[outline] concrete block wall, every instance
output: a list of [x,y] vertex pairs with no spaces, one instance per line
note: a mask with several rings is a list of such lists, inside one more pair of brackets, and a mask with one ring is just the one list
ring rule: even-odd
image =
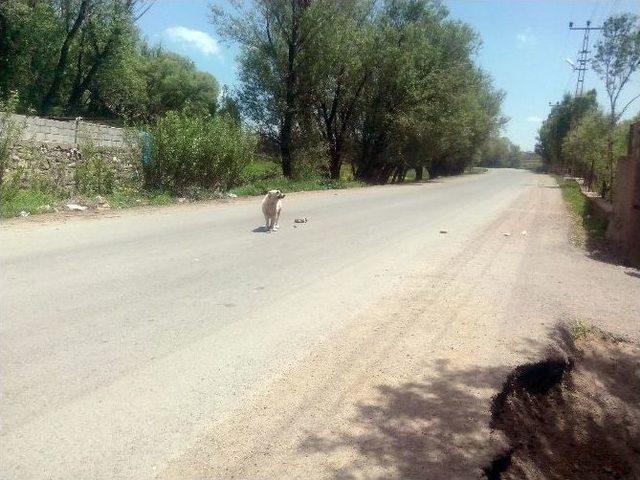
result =
[[127,141],[125,129],[77,120],[62,121],[23,115],[12,115],[12,119],[24,128],[19,142],[23,144],[46,144],[67,147],[76,147],[85,143],[91,143],[98,147],[115,148],[126,146]]

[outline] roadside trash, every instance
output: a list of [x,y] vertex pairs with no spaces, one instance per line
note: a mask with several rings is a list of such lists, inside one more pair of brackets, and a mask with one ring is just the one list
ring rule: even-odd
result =
[[296,223],[307,223],[308,221],[307,217],[302,217],[304,218],[297,218],[293,221]]
[[181,197],[177,199],[177,202],[180,203],[184,203],[186,202],[186,198],[185,197]]
[[526,236],[527,235],[527,231],[523,231],[522,230],[521,235]]
[[504,232],[503,235],[506,236],[511,236],[511,234],[507,232]]
[[21,211],[20,214],[21,217],[27,217],[31,214],[30,213],[25,211]]
[[66,206],[69,210],[76,211],[83,211],[87,210],[88,207],[76,204],[66,204]]
[[233,193],[228,193],[227,196],[229,198],[237,198],[237,195]]
[[441,229],[440,232],[440,234],[447,234],[448,232],[447,230],[443,229]]

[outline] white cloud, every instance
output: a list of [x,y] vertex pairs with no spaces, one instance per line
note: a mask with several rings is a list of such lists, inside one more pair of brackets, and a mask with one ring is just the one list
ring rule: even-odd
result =
[[518,34],[516,36],[518,47],[522,48],[534,46],[539,44],[537,37],[533,34],[530,28],[527,28],[525,31]]
[[182,26],[176,26],[165,29],[164,33],[171,39],[178,42],[185,43],[200,51],[205,55],[214,55],[221,56],[220,48],[216,40],[206,33],[198,30],[192,29]]
[[542,119],[540,117],[536,116],[530,116],[526,118],[526,121],[529,122],[538,123],[542,122]]

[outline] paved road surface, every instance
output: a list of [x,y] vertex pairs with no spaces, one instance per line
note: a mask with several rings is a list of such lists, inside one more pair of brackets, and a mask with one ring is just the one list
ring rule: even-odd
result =
[[[255,231],[262,221],[256,199],[123,213],[111,218],[8,222],[0,231],[0,260],[2,272],[0,377],[2,382],[1,479],[292,478],[425,478],[475,478],[493,451],[486,426],[489,400],[510,367],[540,351],[553,324],[578,318],[629,336],[637,337],[640,314],[640,279],[627,269],[592,260],[568,244],[566,213],[552,179],[524,171],[504,170],[425,184],[287,195],[279,233]],[[294,217],[307,216],[310,222],[294,228]]]

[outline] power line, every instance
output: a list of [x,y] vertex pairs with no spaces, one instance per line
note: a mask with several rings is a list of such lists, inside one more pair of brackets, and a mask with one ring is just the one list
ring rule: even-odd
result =
[[585,27],[574,27],[573,21],[569,23],[569,30],[580,30],[584,31],[582,46],[578,57],[577,64],[572,64],[574,71],[578,71],[578,76],[575,93],[575,97],[581,96],[583,95],[585,74],[588,68],[589,56],[589,35],[591,31],[603,29],[600,27],[591,27],[591,21],[587,21]]

